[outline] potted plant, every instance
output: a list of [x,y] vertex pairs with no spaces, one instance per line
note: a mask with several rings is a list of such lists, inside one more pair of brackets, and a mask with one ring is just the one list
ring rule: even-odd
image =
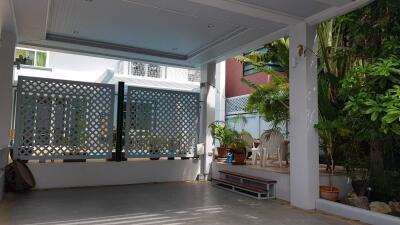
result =
[[223,121],[215,121],[209,126],[211,129],[211,134],[213,138],[213,144],[215,144],[215,140],[218,140],[220,145],[221,146],[217,147],[218,155],[219,158],[225,158],[231,147],[235,133],[236,132],[227,126],[225,124]]
[[340,136],[345,134],[349,132],[344,126],[342,121],[338,119],[330,121],[321,116],[320,115],[320,119],[319,123],[315,125],[319,132],[321,142],[320,146],[326,155],[327,161],[327,170],[329,178],[329,186],[320,185],[320,198],[333,201],[337,201],[339,198],[339,188],[333,186],[332,181],[332,177],[334,173],[335,165],[334,154],[338,147],[336,143],[338,143]]
[[241,165],[245,164],[246,156],[246,142],[240,138],[234,142],[232,146],[231,152],[233,152],[234,165],[235,164]]
[[242,137],[242,133],[245,131],[243,131],[240,133],[236,132],[238,131],[233,131],[233,137],[231,146],[231,150],[230,150],[233,154],[234,164],[238,164],[241,165],[245,164],[246,156],[246,147],[248,144]]

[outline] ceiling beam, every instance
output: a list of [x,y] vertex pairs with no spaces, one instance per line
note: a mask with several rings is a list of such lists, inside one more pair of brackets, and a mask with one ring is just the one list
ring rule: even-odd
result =
[[188,0],[188,1],[220,9],[233,12],[244,15],[264,20],[289,25],[299,23],[304,19],[296,16],[287,14],[279,11],[273,10],[266,8],[238,1],[239,0]]
[[341,6],[349,3],[353,1],[354,0],[315,0],[315,1],[326,4],[332,6]]
[[311,25],[315,25],[330,19],[349,13],[355,10],[365,6],[374,1],[375,0],[354,0],[349,3],[339,7],[333,7],[323,11],[305,19],[305,23],[306,22]]

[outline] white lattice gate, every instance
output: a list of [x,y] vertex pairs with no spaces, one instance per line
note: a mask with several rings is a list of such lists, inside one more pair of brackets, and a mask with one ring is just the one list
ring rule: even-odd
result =
[[16,137],[13,150],[15,159],[77,159],[110,158],[113,147],[112,143],[115,85],[89,83],[61,80],[27,77],[19,76],[17,94]]
[[125,132],[125,144],[124,149],[127,157],[193,157],[196,153],[196,144],[198,143],[199,103],[199,93],[155,89],[136,87],[128,87],[127,96]]

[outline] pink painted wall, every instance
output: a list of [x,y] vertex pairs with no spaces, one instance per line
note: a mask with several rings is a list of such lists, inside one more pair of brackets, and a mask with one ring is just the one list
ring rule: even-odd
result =
[[[233,59],[227,59],[226,62],[226,74],[225,95],[227,98],[231,97],[244,95],[252,93],[253,90],[245,84],[240,80],[243,76],[243,65],[237,62]],[[272,76],[265,73],[254,73],[256,74],[246,75],[245,78],[257,84],[267,83],[271,81]]]

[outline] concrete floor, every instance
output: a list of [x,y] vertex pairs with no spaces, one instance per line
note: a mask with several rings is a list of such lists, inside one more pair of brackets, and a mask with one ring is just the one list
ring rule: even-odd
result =
[[275,225],[337,225],[360,224],[355,222],[316,212],[304,211],[292,208],[285,202],[278,200],[255,200],[213,187],[208,183],[197,183],[184,182],[180,183],[142,184],[137,185],[106,187],[52,190],[48,191],[34,191],[22,194],[7,194],[4,201],[0,205],[0,225],[12,224],[25,225],[87,225],[91,224],[102,225],[106,224],[113,225],[119,225],[132,224],[139,225],[166,224],[170,225],[187,224],[209,224],[246,225],[250,224]]

